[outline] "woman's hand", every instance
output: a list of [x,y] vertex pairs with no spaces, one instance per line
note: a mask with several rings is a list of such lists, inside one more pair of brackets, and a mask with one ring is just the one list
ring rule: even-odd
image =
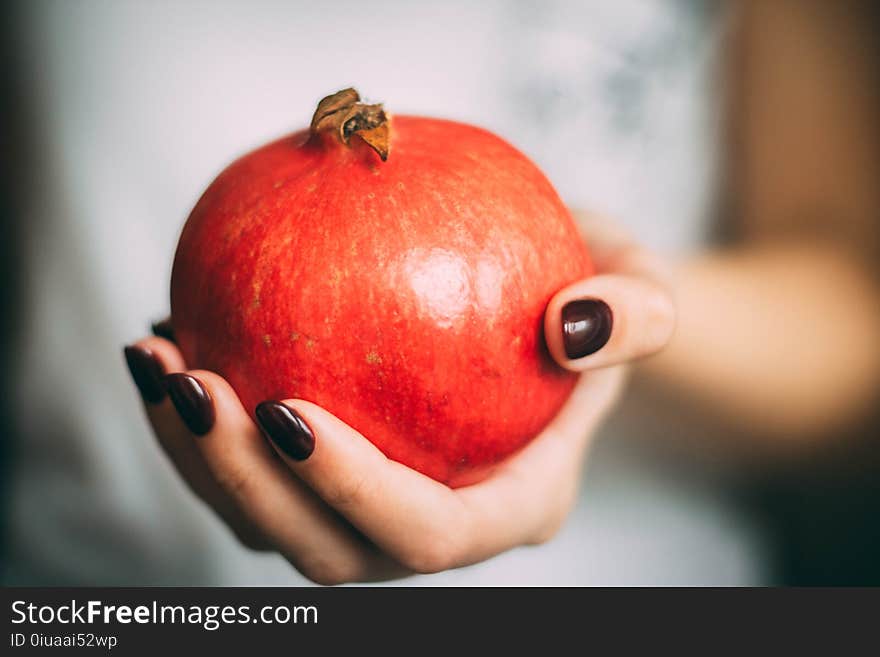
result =
[[222,517],[246,546],[279,551],[310,580],[324,584],[377,580],[439,571],[475,563],[516,546],[545,542],[558,530],[576,498],[583,459],[589,439],[619,393],[624,379],[624,363],[659,350],[670,337],[674,320],[673,307],[656,260],[592,218],[586,232],[600,274],[562,290],[548,305],[544,324],[549,350],[561,366],[574,371],[597,370],[581,378],[568,402],[541,435],[497,468],[488,481],[454,490],[387,458],[361,434],[318,406],[298,399],[265,402],[257,410],[258,427],[225,379],[209,371],[190,371],[169,335],[146,338],[126,349],[126,358],[159,441],[188,485]]

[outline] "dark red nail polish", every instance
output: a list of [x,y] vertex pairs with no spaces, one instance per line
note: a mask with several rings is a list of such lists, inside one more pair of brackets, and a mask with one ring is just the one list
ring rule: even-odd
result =
[[264,401],[257,406],[255,413],[259,425],[264,433],[275,445],[292,459],[298,461],[306,460],[314,452],[315,442],[314,435],[301,416],[293,409],[277,401]]
[[607,343],[611,335],[613,320],[612,311],[606,303],[597,299],[584,299],[570,302],[564,306],[562,311],[563,339],[566,355],[570,359],[581,358],[596,352]]
[[206,387],[197,379],[191,375],[180,373],[175,373],[164,376],[164,382],[169,395],[178,413],[191,432],[200,436],[209,432],[215,424],[215,411],[213,401]]
[[173,342],[175,341],[174,333],[170,318],[165,319],[154,323],[151,326],[152,333],[158,337],[161,337],[170,341]]
[[124,355],[132,377],[143,399],[148,403],[157,404],[165,398],[166,391],[162,383],[164,372],[158,360],[150,350],[140,346],[125,346]]

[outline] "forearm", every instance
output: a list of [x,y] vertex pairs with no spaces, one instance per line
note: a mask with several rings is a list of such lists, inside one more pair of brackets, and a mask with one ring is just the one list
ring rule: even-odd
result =
[[781,439],[803,440],[829,434],[834,428],[859,419],[876,400],[880,376],[880,289],[871,271],[850,254],[817,243],[797,246],[772,243],[765,245],[711,253],[681,263],[676,273],[679,316],[678,329],[669,347],[659,356],[644,362],[643,370],[646,380],[706,405],[733,423],[746,425],[751,433]]
[[880,133],[876,119],[880,105],[872,8],[858,1],[830,3],[819,0],[754,1],[737,4],[728,49],[725,213],[732,218],[728,233],[729,247],[682,262],[677,271],[679,326],[670,348],[643,367],[645,378],[676,398],[690,399],[742,430],[736,435],[773,438],[769,445],[835,435],[843,425],[856,422],[876,404],[880,382],[880,304],[878,222],[880,215]]

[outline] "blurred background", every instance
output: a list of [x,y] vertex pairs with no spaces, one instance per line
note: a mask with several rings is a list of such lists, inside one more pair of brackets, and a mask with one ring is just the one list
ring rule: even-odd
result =
[[307,583],[279,556],[247,552],[174,473],[152,438],[120,349],[147,332],[149,322],[167,315],[171,261],[181,226],[200,193],[229,161],[265,141],[306,126],[320,97],[349,85],[395,112],[442,116],[481,125],[505,137],[539,163],[567,203],[612,217],[643,243],[675,263],[681,312],[679,335],[667,353],[635,369],[630,391],[598,437],[585,473],[579,502],[561,534],[546,546],[517,550],[469,568],[406,581],[427,585],[651,585],[880,584],[880,544],[880,295],[877,272],[880,237],[880,161],[877,11],[868,2],[733,2],[686,0],[419,2],[164,2],[41,0],[3,3],[4,168],[0,225],[3,478],[3,582],[10,584],[58,585],[115,584],[222,585]]

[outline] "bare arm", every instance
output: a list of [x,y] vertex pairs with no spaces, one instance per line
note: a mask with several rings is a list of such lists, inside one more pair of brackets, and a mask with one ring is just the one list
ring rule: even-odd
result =
[[880,74],[877,45],[871,42],[872,16],[867,15],[867,3],[780,0],[769,2],[755,1],[739,5],[730,45],[728,184],[733,221],[731,245],[680,264],[677,277],[679,318],[678,332],[667,352],[645,364],[647,379],[710,404],[736,424],[747,424],[753,434],[798,441],[826,436],[841,425],[858,420],[875,403],[880,376],[880,288],[877,273],[880,236]]

